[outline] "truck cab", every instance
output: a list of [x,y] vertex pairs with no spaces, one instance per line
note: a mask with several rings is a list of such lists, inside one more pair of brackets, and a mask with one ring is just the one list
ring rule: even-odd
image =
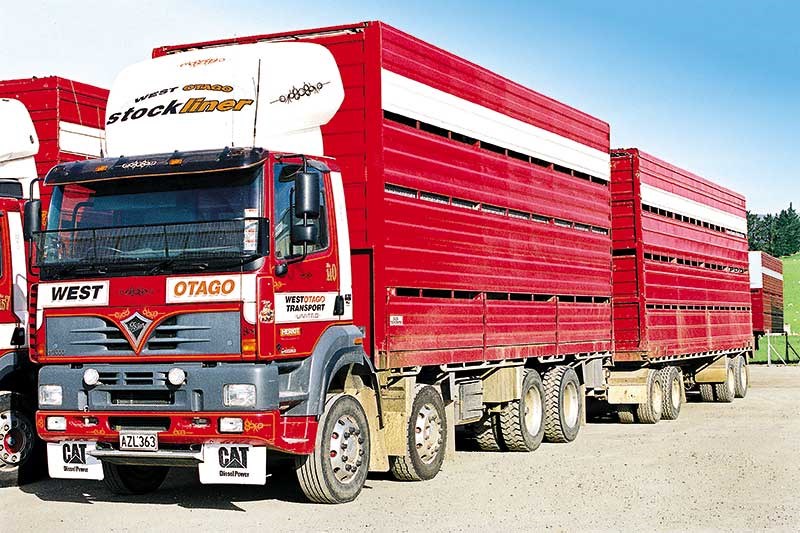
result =
[[35,374],[28,360],[26,326],[28,319],[27,295],[29,278],[26,246],[23,237],[23,204],[30,190],[30,184],[36,177],[35,155],[39,152],[39,142],[31,117],[23,104],[16,100],[1,98],[0,103],[0,222],[0,482],[16,482],[22,465],[26,463],[33,453],[35,441],[35,430],[33,422],[33,407],[29,399],[35,395]]
[[320,468],[312,453],[320,448],[318,426],[339,424],[347,430],[334,434],[352,450],[328,476],[336,486],[321,488],[332,502],[355,498],[367,474],[369,449],[368,408],[330,390],[344,391],[342,369],[373,379],[362,345],[363,332],[353,325],[349,243],[342,178],[334,160],[322,156],[320,126],[332,117],[342,102],[343,91],[336,64],[324,47],[283,42],[195,52],[143,62],[121,72],[110,94],[106,134],[109,157],[56,166],[44,180],[53,191],[45,228],[34,228],[41,279],[31,304],[34,308],[32,358],[40,364],[38,432],[48,443],[48,464],[51,477],[101,479],[115,492],[136,493],[157,489],[170,466],[198,467],[202,483],[265,484],[267,449],[298,456],[298,470],[308,477]]

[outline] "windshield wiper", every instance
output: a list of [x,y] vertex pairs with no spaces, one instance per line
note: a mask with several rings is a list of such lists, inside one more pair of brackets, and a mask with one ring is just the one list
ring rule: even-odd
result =
[[158,263],[149,269],[146,274],[148,275],[152,275],[164,272],[168,270],[173,271],[176,263],[176,262],[180,262],[180,268],[187,268],[199,270],[204,270],[208,268],[209,264],[203,261],[188,262],[191,260],[184,258],[170,258],[172,259],[167,259]]

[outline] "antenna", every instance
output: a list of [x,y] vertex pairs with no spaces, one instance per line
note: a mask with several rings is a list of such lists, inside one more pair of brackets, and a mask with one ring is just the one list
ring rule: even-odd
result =
[[256,86],[256,97],[254,118],[253,131],[253,139],[252,146],[255,147],[256,143],[256,134],[258,114],[258,109],[260,97],[260,78],[261,62],[261,58],[259,58],[258,63],[257,75]]

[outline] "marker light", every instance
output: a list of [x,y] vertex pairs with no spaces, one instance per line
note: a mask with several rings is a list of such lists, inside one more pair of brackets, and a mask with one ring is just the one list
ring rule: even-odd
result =
[[59,385],[39,385],[39,406],[60,406],[63,402],[63,388]]
[[180,368],[175,367],[171,369],[168,373],[167,377],[170,384],[174,386],[178,386],[183,384],[186,380],[186,375],[185,371]]
[[99,383],[99,372],[95,369],[89,368],[84,371],[83,378],[84,383],[88,386],[93,386]]
[[49,431],[66,431],[67,425],[65,417],[61,416],[52,416],[46,418],[46,429]]
[[243,421],[241,418],[231,417],[223,417],[219,419],[219,429],[220,433],[243,433]]
[[228,384],[223,387],[223,402],[226,407],[255,407],[256,403],[256,388],[254,384]]

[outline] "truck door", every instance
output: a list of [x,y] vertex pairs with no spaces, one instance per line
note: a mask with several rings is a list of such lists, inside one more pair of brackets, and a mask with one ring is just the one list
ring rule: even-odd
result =
[[320,193],[320,216],[310,222],[317,227],[317,242],[307,245],[304,258],[303,247],[292,243],[291,236],[291,226],[302,223],[295,214],[295,189],[294,176],[303,169],[298,160],[290,162],[276,162],[273,167],[273,242],[272,251],[273,268],[280,272],[285,269],[285,273],[276,276],[274,281],[276,334],[275,339],[275,355],[289,357],[309,356],[323,332],[338,320],[335,310],[339,286],[338,246],[334,223],[333,195],[331,190],[330,173],[307,167],[306,171],[317,176]]

